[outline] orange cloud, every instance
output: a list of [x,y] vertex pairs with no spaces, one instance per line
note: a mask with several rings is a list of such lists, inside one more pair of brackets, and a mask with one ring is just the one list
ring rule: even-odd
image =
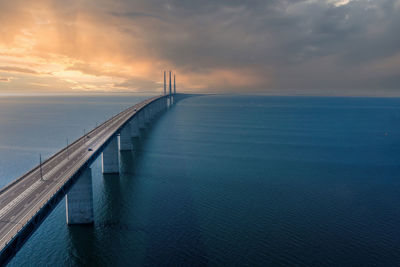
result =
[[9,82],[13,79],[10,77],[1,77],[0,75],[0,82]]
[[0,72],[9,72],[16,73],[33,74],[40,74],[34,70],[26,68],[17,67],[11,66],[0,66]]
[[[0,72],[20,74],[17,85],[21,88],[43,91],[55,90],[62,91],[74,90],[113,91],[160,91],[163,69],[176,68],[178,73],[179,88],[186,88],[190,90],[211,90],[215,88],[238,88],[262,83],[262,77],[253,71],[225,67],[209,69],[203,73],[188,71],[162,58],[148,43],[157,40],[150,40],[147,31],[155,27],[161,28],[168,24],[167,19],[143,13],[125,13],[111,12],[102,9],[97,5],[84,4],[78,1],[71,1],[67,5],[46,0],[25,1],[17,0],[10,3],[0,3],[0,61],[5,65],[0,67]],[[131,17],[142,19],[140,23],[130,21]],[[5,88],[0,85],[0,91],[9,90],[10,86]],[[10,78],[7,82],[15,83]]]

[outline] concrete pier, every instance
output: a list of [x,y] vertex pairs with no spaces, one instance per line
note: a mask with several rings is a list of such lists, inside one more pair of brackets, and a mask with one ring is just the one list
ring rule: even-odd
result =
[[164,103],[162,99],[161,99],[157,101],[158,105],[159,113],[163,111],[164,107]]
[[145,122],[146,124],[150,122],[151,121],[150,108],[148,105],[144,110],[144,114]]
[[114,136],[102,153],[102,172],[105,173],[119,173],[119,158],[118,141],[116,136]]
[[94,222],[93,207],[92,179],[91,168],[86,168],[72,187],[66,196],[66,220],[68,225],[77,224],[90,224]]
[[137,114],[136,116],[134,116],[131,120],[129,124],[130,124],[131,132],[131,137],[133,138],[138,137],[140,136],[139,123],[139,119]]
[[120,135],[119,141],[120,141],[119,147],[120,151],[127,150],[132,150],[133,148],[133,144],[131,138],[131,128],[129,124],[122,128]]
[[145,127],[145,112],[146,111],[142,110],[137,114],[138,116],[139,128],[142,129],[146,128]]
[[160,103],[161,102],[157,101],[154,103],[155,109],[155,114],[159,114],[160,110]]
[[151,104],[148,106],[149,116],[149,122],[151,122],[154,117],[154,109],[153,104]]

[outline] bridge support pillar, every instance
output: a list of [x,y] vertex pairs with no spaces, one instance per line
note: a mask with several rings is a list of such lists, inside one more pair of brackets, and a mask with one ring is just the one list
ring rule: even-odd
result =
[[138,114],[132,118],[130,122],[131,134],[131,135],[133,138],[138,137],[140,136],[139,125],[138,116],[139,118]]
[[149,106],[149,117],[151,121],[154,117],[155,113],[154,110],[155,112],[154,107],[154,103],[151,103]]
[[151,103],[149,107],[150,115],[150,119],[152,120],[156,114],[155,105],[154,101],[153,103]]
[[121,151],[124,150],[132,150],[133,148],[133,144],[131,138],[131,128],[129,124],[122,128],[122,129],[120,133],[120,137],[119,139],[120,143],[119,148]]
[[153,103],[153,110],[154,110],[153,114],[156,115],[157,115],[159,110],[158,109],[158,102],[157,101]]
[[92,183],[92,179],[91,168],[86,168],[72,187],[66,196],[66,220],[68,225],[77,224],[88,224],[93,223],[94,219],[93,210],[93,202]]
[[145,128],[145,111],[143,108],[138,114],[139,129],[140,128],[142,129]]
[[152,120],[154,116],[155,112],[154,111],[154,102],[152,102],[149,106],[149,114],[150,120]]
[[112,139],[102,153],[102,172],[105,173],[119,173],[119,160],[118,141],[116,136],[112,138]]
[[162,103],[160,99],[158,100],[157,101],[157,108],[159,114],[162,110]]
[[156,103],[155,101],[153,105],[154,109],[154,115],[157,115],[159,112],[159,105],[157,104],[159,104],[157,100]]
[[146,106],[144,110],[145,123],[149,123],[151,119],[150,114],[150,107],[148,106]]

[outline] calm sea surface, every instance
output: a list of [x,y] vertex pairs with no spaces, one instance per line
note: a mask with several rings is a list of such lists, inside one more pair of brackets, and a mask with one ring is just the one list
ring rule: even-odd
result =
[[[242,265],[255,266],[278,265],[294,266],[307,265],[384,265],[389,266],[400,265],[400,99],[367,98],[274,97],[256,96],[198,96],[184,99],[156,119],[152,125],[135,144],[136,152],[122,152],[121,157],[121,175],[102,175],[100,159],[92,165],[95,222],[93,226],[67,226],[65,218],[65,200],[61,202],[10,263],[11,266],[121,266],[144,265],[152,266],[173,265]],[[147,97],[115,96],[71,97],[0,97],[0,188],[38,164],[39,152],[46,158],[66,145],[67,137],[71,141],[112,115]]]

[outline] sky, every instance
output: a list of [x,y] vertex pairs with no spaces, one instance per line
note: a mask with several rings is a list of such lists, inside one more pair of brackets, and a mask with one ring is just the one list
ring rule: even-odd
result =
[[0,0],[0,94],[107,92],[161,92],[163,84],[163,70],[171,70],[176,74],[177,90],[183,92],[228,93],[251,93],[293,95],[331,95],[400,96],[400,0],[248,0],[244,1],[234,0],[172,0],[168,1],[144,0]]

